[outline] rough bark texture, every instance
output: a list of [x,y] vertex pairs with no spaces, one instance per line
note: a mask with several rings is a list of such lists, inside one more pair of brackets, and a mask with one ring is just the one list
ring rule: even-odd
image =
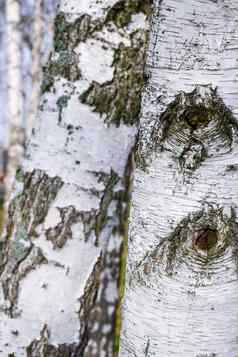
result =
[[149,1],[93,1],[63,0],[55,21],[54,51],[44,69],[40,110],[23,167],[17,172],[15,188],[9,210],[9,219],[2,242],[0,305],[0,349],[5,356],[50,357],[106,357],[112,356],[116,309],[118,301],[118,287],[121,243],[125,234],[129,198],[130,166],[130,157],[137,131],[136,123],[140,106],[140,92],[144,83],[143,75],[148,19],[151,9]]
[[237,217],[238,211],[237,171],[238,165],[238,139],[237,132],[238,98],[237,77],[238,1],[184,0],[157,0],[155,7],[147,68],[149,82],[144,92],[140,134],[137,147],[135,176],[130,221],[129,250],[126,296],[124,306],[124,321],[121,356],[140,356],[235,357],[238,352],[238,311],[237,307],[238,291],[237,263],[238,225]]

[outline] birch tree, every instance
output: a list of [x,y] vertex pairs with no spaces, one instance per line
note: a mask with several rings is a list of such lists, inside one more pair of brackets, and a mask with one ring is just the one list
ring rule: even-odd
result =
[[43,54],[42,56],[44,37],[44,0],[38,0],[35,5],[34,22],[34,26],[33,45],[32,52],[31,75],[31,81],[32,79],[31,92],[30,109],[26,119],[26,137],[30,138],[31,133],[33,126],[34,120],[37,114],[40,100],[40,86],[42,78],[41,79],[42,73],[42,60]]
[[20,19],[20,4],[18,0],[8,0],[6,3],[7,35],[7,110],[7,115],[9,128],[8,163],[6,185],[6,202],[9,202],[10,193],[17,167],[23,158],[24,148],[24,133],[22,117],[23,101],[23,89],[21,77],[21,44]]
[[26,159],[17,173],[9,210],[8,222],[1,242],[0,287],[0,350],[5,356],[50,357],[82,356],[87,357],[112,356],[115,319],[118,296],[121,245],[126,233],[130,185],[131,162],[130,157],[134,145],[140,106],[140,95],[144,80],[143,74],[148,23],[151,6],[149,1],[128,0],[86,1],[62,0],[55,21],[54,48],[44,69],[40,109],[38,113]]
[[237,76],[238,0],[215,1],[207,0],[157,0],[155,4],[147,63],[148,83],[143,93],[142,110],[140,122],[140,131],[136,154],[136,166],[130,218],[128,263],[121,356],[164,356],[204,356],[236,357],[238,353],[238,288],[237,265],[238,231],[237,213],[238,193],[237,189],[238,149],[237,131],[238,97]]
[[[22,160],[25,149],[25,142],[30,135],[39,104],[40,91],[42,71],[42,64],[46,62],[52,42],[53,33],[52,26],[56,5],[54,0],[49,0],[44,4],[44,0],[31,1],[33,0],[17,1],[13,1],[9,0],[0,4],[0,25],[1,29],[0,44],[1,49],[0,66],[2,73],[0,80],[0,104],[2,107],[0,125],[1,126],[0,137],[1,144],[4,148],[9,147],[8,177],[6,179],[7,192],[6,196],[9,197],[16,170]],[[6,92],[6,85],[8,89]]]
[[22,4],[22,28],[24,45],[22,49],[22,75],[24,82],[24,113],[23,118],[26,135],[26,139],[29,140],[40,102],[40,91],[42,80],[42,68],[48,60],[49,53],[52,47],[53,35],[53,21],[56,15],[57,1],[53,0],[39,0],[35,1],[29,0],[25,0]]

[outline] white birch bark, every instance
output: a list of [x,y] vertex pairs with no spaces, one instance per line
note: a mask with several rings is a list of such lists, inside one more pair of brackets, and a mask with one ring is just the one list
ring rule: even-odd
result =
[[16,170],[22,159],[24,151],[24,135],[22,117],[22,96],[23,92],[21,76],[21,44],[20,21],[20,5],[18,0],[6,0],[6,7],[7,29],[7,89],[8,93],[7,98],[7,117],[9,129],[8,161],[7,175],[6,180],[6,202],[8,202]]
[[144,92],[140,134],[139,138],[130,222],[129,251],[126,294],[124,305],[124,321],[121,357],[138,356],[179,356],[204,356],[235,357],[238,353],[238,288],[237,265],[238,227],[237,217],[238,211],[238,149],[237,130],[238,108],[237,56],[238,24],[238,0],[215,1],[207,0],[156,0],[147,66],[150,81]]
[[140,92],[143,85],[144,52],[147,38],[147,16],[150,11],[150,3],[146,1],[85,1],[63,0],[55,21],[54,51],[44,69],[41,104],[33,134],[22,169],[17,172],[14,192],[9,209],[9,220],[2,243],[0,273],[0,349],[5,356],[50,357],[81,356],[87,357],[112,356],[116,305],[118,301],[118,281],[121,243],[126,231],[130,174],[130,157],[137,129],[137,119],[140,108]]

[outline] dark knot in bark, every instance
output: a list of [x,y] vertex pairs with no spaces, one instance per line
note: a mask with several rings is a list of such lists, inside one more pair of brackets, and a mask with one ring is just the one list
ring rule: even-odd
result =
[[157,276],[165,275],[174,276],[185,269],[188,272],[197,273],[204,272],[219,275],[226,265],[231,261],[238,266],[237,258],[238,246],[238,225],[235,217],[224,214],[223,209],[217,208],[198,212],[182,220],[168,237],[161,240],[157,246],[152,249],[136,267],[136,274],[138,274],[143,281],[144,276],[153,275],[156,281]]
[[237,131],[237,123],[230,110],[224,103],[217,93],[217,91],[210,86],[197,86],[192,92],[188,93],[183,92],[179,93],[160,116],[152,132],[152,151],[159,152],[165,150],[171,152],[175,160],[177,160],[182,171],[193,170],[197,169],[207,157],[212,157],[224,154],[231,150],[234,139],[234,135]]
[[218,234],[216,230],[208,229],[196,232],[194,239],[194,246],[195,248],[206,252],[211,250],[211,249],[215,247],[218,241]]

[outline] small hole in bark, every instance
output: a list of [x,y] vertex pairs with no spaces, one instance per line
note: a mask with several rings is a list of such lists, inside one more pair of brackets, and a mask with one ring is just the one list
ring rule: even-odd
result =
[[199,250],[208,251],[213,248],[216,244],[218,240],[218,236],[216,231],[215,230],[207,229],[206,230],[199,232],[199,234],[195,241],[195,245]]
[[185,119],[192,129],[195,130],[199,128],[207,125],[209,121],[209,116],[207,111],[205,107],[199,106],[194,106],[194,108],[189,108],[189,110],[185,111],[184,116]]

